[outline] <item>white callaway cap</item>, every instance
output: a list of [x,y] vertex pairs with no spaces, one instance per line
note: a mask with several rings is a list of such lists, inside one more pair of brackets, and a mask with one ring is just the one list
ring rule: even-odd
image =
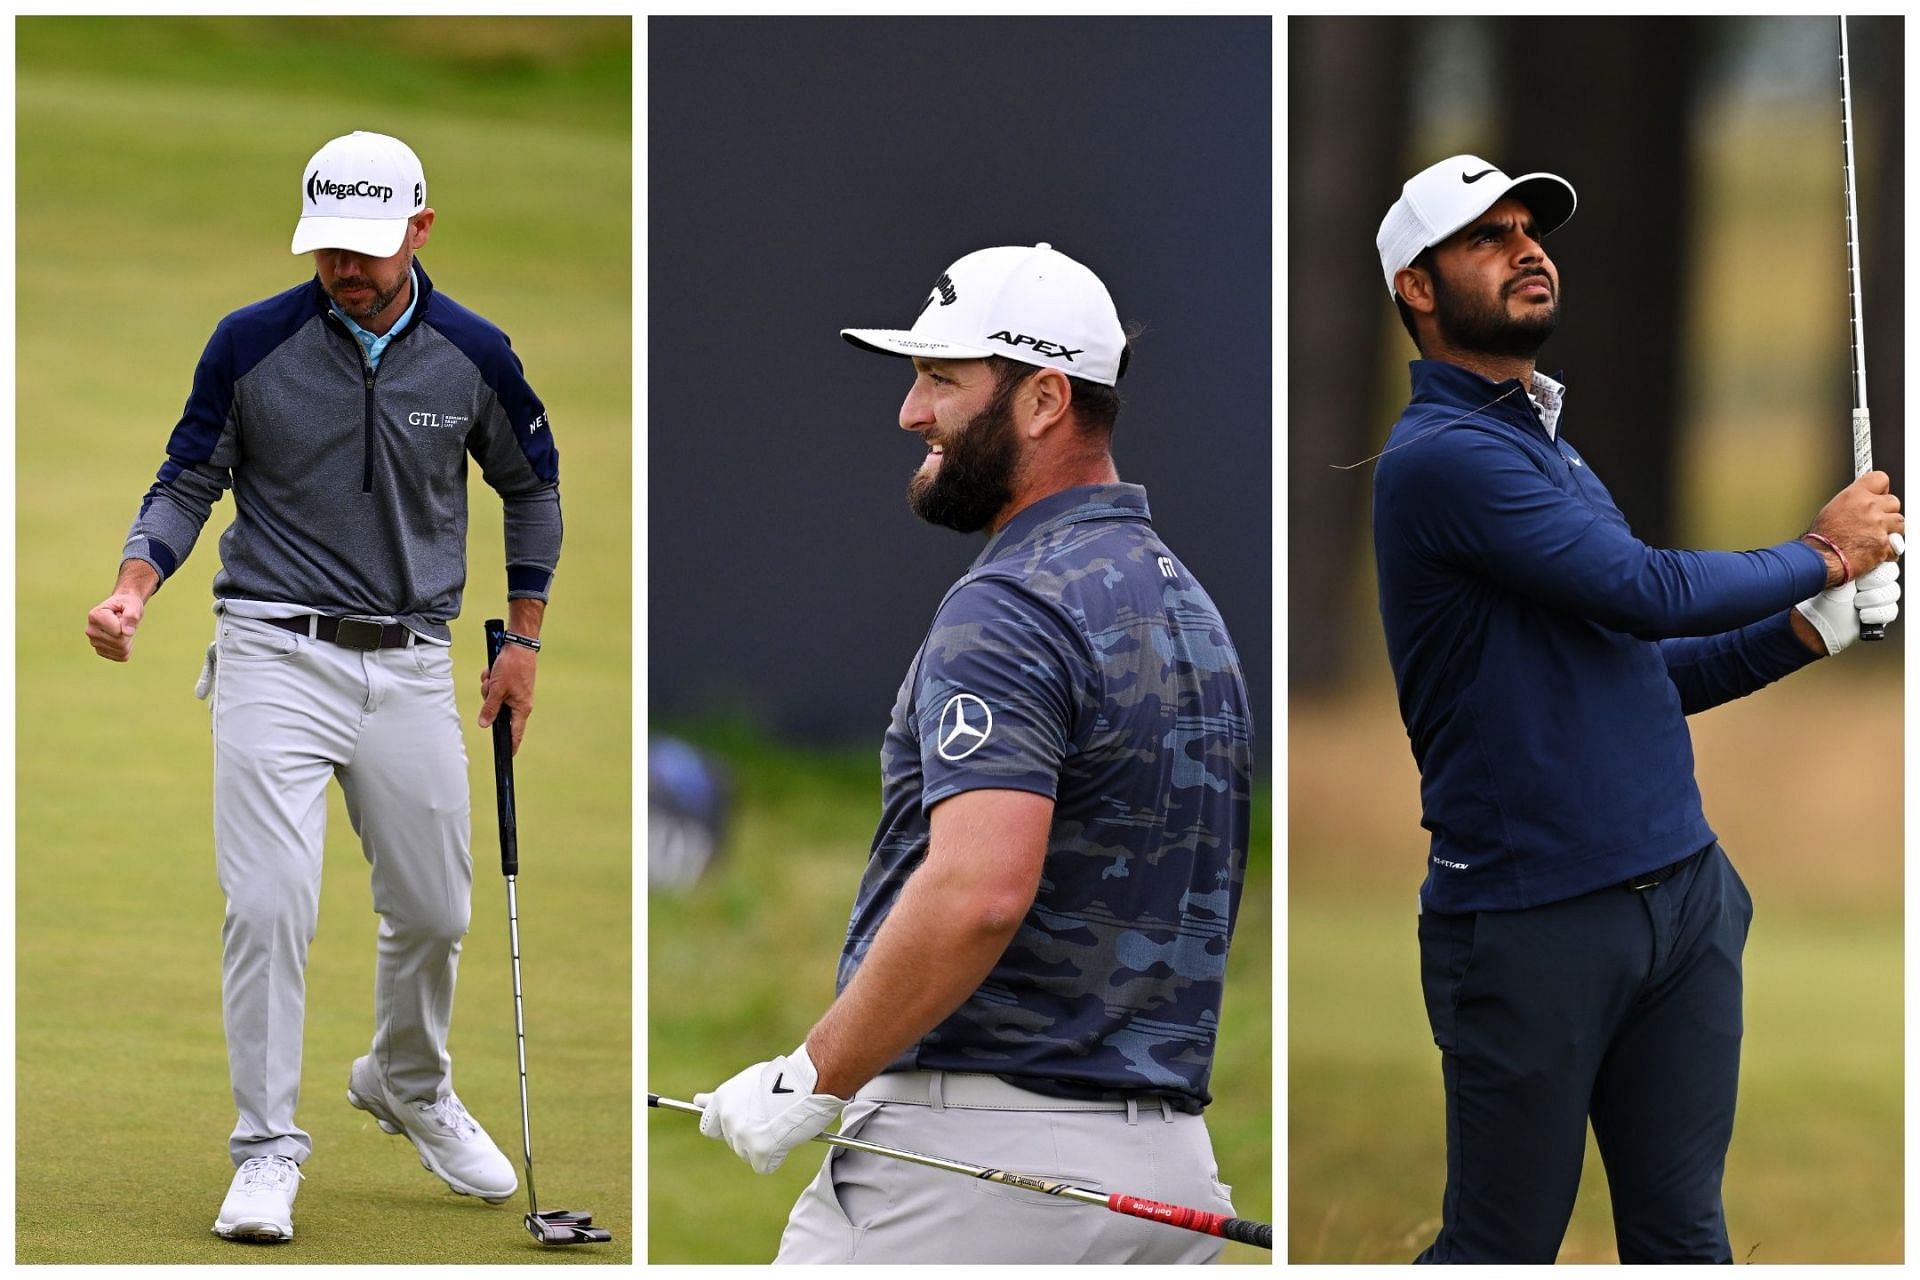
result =
[[1426,249],[1446,240],[1505,196],[1512,195],[1532,210],[1541,237],[1553,232],[1571,217],[1577,204],[1574,189],[1564,179],[1549,173],[1532,173],[1513,179],[1477,156],[1463,154],[1441,161],[1409,179],[1379,227],[1376,243],[1390,296],[1394,293],[1394,275]]
[[301,215],[290,250],[297,255],[318,249],[343,249],[377,258],[389,257],[400,250],[408,220],[426,207],[424,175],[416,154],[404,143],[388,135],[359,131],[331,140],[317,152],[303,169]]
[[1088,268],[1043,243],[1033,247],[1017,246],[987,248],[969,254],[952,264],[936,283],[909,330],[843,329],[840,334],[854,345],[884,354],[935,359],[976,359],[998,355],[1111,387],[1121,375],[1126,338],[1107,288]]

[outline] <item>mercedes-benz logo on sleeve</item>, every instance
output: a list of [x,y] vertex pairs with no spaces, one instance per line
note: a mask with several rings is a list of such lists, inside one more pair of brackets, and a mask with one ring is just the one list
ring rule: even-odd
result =
[[939,755],[947,761],[957,761],[968,756],[984,744],[992,730],[992,712],[983,699],[968,693],[957,693],[948,700],[941,713],[936,744]]

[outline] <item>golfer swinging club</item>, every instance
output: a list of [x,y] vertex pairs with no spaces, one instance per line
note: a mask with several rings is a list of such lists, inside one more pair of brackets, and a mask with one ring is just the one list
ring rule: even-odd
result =
[[[847,930],[834,1002],[800,1046],[698,1095],[702,1128],[765,1174],[843,1113],[843,1136],[1231,1214],[1204,1121],[1228,948],[1244,876],[1250,796],[1249,708],[1237,656],[1215,605],[1151,526],[1145,490],[1119,481],[1109,449],[1128,344],[1105,286],[1085,266],[1046,246],[984,248],[953,263],[927,296],[910,330],[843,330],[854,346],[912,360],[913,381],[898,422],[928,446],[908,494],[925,520],[989,539],[970,569],[947,593],[901,687],[882,751],[884,812]],[[836,1148],[793,1208],[777,1262],[1207,1262],[1220,1255],[1219,1239],[1111,1213],[1079,1212],[1046,1195]]]
[[1895,618],[1901,508],[1884,472],[1867,472],[1827,503],[1804,536],[1747,553],[1659,550],[1639,541],[1563,429],[1566,387],[1534,366],[1560,315],[1561,277],[1541,241],[1574,213],[1572,186],[1550,173],[1511,178],[1475,155],[1444,160],[1408,180],[1376,238],[1387,287],[1422,358],[1412,363],[1412,401],[1393,428],[1375,474],[1373,520],[1380,604],[1401,710],[1421,774],[1423,824],[1433,835],[1419,923],[1422,982],[1446,1096],[1447,1172],[1440,1231],[1419,1262],[1548,1263],[1555,1259],[1575,1200],[1589,1119],[1606,1167],[1621,1263],[1731,1262],[1720,1184],[1733,1125],[1741,1032],[1741,961],[1752,901],[1702,813],[1685,716],[1745,695],[1855,642],[1862,623]]

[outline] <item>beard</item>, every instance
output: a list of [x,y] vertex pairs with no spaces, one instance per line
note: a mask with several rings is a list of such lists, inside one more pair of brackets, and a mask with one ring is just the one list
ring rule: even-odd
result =
[[[335,280],[330,293],[335,305],[345,314],[357,321],[369,321],[380,315],[399,295],[409,282],[411,274],[411,264],[390,289],[380,289],[370,277],[344,277]],[[343,299],[339,293],[352,288],[366,288],[372,291],[372,296],[366,303],[355,306]]]
[[1495,302],[1469,297],[1450,288],[1438,271],[1430,271],[1436,305],[1436,323],[1442,340],[1454,349],[1493,355],[1531,359],[1557,328],[1559,313],[1558,289],[1543,272],[1528,273],[1513,285],[1538,277],[1554,288],[1554,298],[1544,307],[1531,307],[1522,317],[1515,317],[1506,309],[1507,288]]
[[1009,406],[1020,381],[1014,378],[996,390],[989,404],[943,442],[943,455],[931,475],[917,471],[908,482],[908,502],[914,513],[927,522],[965,533],[981,531],[1012,499],[1012,483],[1019,458],[1018,437]]

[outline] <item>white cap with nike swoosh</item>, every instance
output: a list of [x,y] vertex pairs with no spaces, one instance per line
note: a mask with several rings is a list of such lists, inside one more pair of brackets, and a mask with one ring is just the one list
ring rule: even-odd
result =
[[1574,189],[1563,177],[1543,172],[1512,178],[1476,155],[1462,154],[1443,160],[1409,179],[1381,224],[1375,240],[1389,293],[1393,296],[1395,273],[1411,264],[1421,252],[1447,239],[1504,197],[1511,195],[1525,203],[1535,216],[1538,232],[1543,237],[1564,224],[1572,215],[1577,204]]

